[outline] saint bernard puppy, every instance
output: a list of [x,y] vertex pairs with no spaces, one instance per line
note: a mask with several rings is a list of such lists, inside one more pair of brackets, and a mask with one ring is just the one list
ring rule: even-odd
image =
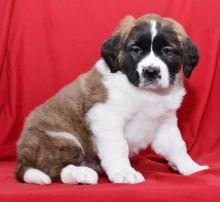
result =
[[104,171],[112,183],[128,183],[132,184],[139,183],[145,180],[141,173],[132,168],[128,157],[150,146],[156,153],[164,157],[171,167],[183,175],[188,175],[208,168],[208,166],[202,166],[193,161],[187,153],[186,146],[177,125],[176,111],[180,106],[185,92],[181,70],[182,65],[185,77],[190,77],[193,68],[197,65],[199,58],[197,49],[180,24],[172,19],[151,14],[135,19],[131,16],[125,17],[110,38],[104,42],[101,51],[101,58],[90,71],[82,75],[77,79],[62,89],[53,97],[32,111],[26,120],[22,134],[17,144],[17,159],[16,176],[19,181],[38,184],[49,184],[53,181],[58,181],[69,184],[96,184],[98,180],[98,172]]

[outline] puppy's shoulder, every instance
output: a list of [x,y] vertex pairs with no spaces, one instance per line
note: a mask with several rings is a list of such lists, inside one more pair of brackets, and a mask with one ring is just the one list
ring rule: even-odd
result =
[[83,117],[86,112],[95,104],[98,102],[104,102],[107,98],[107,92],[102,82],[103,75],[96,69],[95,65],[91,70],[85,73],[80,75],[76,80],[70,83],[65,86],[52,97],[42,104],[37,107],[31,112],[26,121],[26,126],[29,127],[35,124],[39,125],[38,122],[57,122],[55,123],[61,122],[61,118],[67,120],[67,119],[73,117],[71,116]]

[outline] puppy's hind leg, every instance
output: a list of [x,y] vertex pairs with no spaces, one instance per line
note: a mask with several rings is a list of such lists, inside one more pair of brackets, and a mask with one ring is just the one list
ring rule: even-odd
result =
[[40,148],[36,145],[40,142],[38,136],[33,136],[31,139],[31,131],[24,131],[17,145],[17,162],[15,174],[18,181],[23,182],[29,183],[38,184],[42,185],[51,183],[51,179],[47,174],[36,168],[38,159],[38,155],[40,151],[38,149]]
[[[65,132],[50,132],[52,131],[46,133],[52,138],[59,138],[57,139],[58,140],[54,139],[56,141],[56,145],[57,147],[59,143],[60,150],[62,147],[62,152],[66,151],[65,152],[66,154],[62,153],[63,158],[67,158],[64,165],[69,164],[65,166],[63,166],[60,172],[60,179],[63,183],[68,184],[96,184],[98,180],[98,174],[92,169],[88,167],[82,166],[80,166],[81,162],[82,156],[84,153],[83,147],[82,146],[76,137],[69,133]],[[60,142],[60,138],[61,138],[66,141],[68,140],[69,143],[73,143],[75,145],[74,147],[70,144],[71,145],[67,146],[67,143],[64,144]],[[69,147],[70,150],[68,152],[68,147]],[[71,161],[70,158],[74,158]]]
[[18,143],[17,154],[18,152],[17,158],[18,162],[15,174],[18,180],[24,182],[28,183],[43,184],[49,184],[53,181],[60,181],[61,179],[60,173],[63,168],[69,164],[74,165],[80,165],[84,155],[83,149],[80,143],[77,138],[72,134],[65,132],[54,132],[42,131],[36,129],[32,130],[25,130],[21,138]]

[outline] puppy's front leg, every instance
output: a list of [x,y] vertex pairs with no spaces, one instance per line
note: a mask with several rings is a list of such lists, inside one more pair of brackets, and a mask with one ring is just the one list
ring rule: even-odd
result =
[[173,115],[173,116],[165,120],[158,132],[158,133],[153,141],[151,146],[155,152],[161,155],[166,158],[171,166],[174,170],[178,170],[181,174],[185,175],[189,175],[199,171],[204,170],[208,168],[209,167],[205,165],[201,166],[191,159],[191,157],[187,154],[187,150],[185,144],[185,143],[182,138],[179,130],[177,124],[176,118],[174,114]]
[[[119,120],[115,117],[110,118],[110,121],[104,120],[98,120],[98,116],[96,116],[96,123],[91,127],[95,137],[94,142],[96,146],[99,158],[100,158],[102,167],[106,173],[110,181],[116,183],[128,183],[133,184],[143,182],[144,178],[141,173],[137,172],[136,170],[131,167],[130,162],[128,157],[129,153],[127,143],[123,136],[123,130],[122,123],[119,124]],[[106,119],[110,117],[110,116],[103,116],[107,118]],[[118,122],[114,122],[115,119]]]

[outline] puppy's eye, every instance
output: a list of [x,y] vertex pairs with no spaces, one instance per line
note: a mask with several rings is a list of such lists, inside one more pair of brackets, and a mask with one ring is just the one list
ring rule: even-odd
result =
[[141,56],[143,53],[142,49],[140,47],[136,46],[132,46],[131,49],[131,51],[135,53],[137,56]]
[[167,55],[171,55],[175,52],[173,52],[173,48],[169,46],[166,46],[162,48],[161,53],[161,54],[165,56]]

